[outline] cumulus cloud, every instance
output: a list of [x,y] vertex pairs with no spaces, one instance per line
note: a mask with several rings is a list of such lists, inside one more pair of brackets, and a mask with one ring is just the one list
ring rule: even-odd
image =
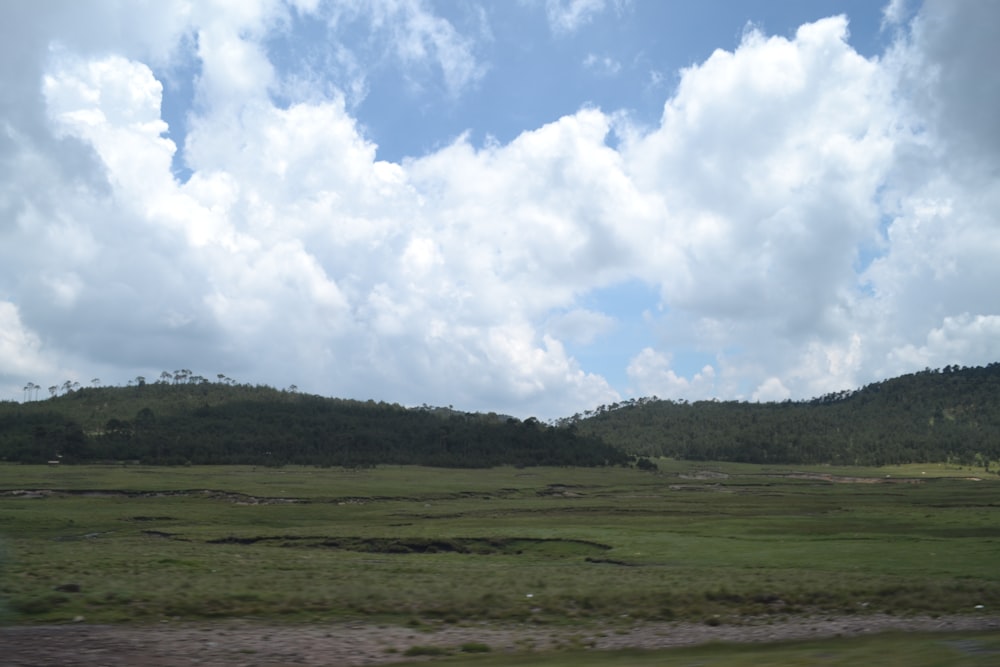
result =
[[929,331],[922,345],[906,344],[893,350],[889,359],[890,367],[904,371],[910,371],[916,368],[938,368],[955,364],[955,360],[962,360],[961,365],[983,365],[994,362],[1000,357],[1000,315],[972,315],[965,313],[957,316],[946,317],[940,326]]
[[[91,151],[92,167],[108,185],[106,191],[66,197],[61,225],[32,219],[64,261],[48,262],[39,284],[48,296],[30,311],[31,319],[67,326],[53,337],[56,351],[140,367],[219,365],[230,375],[261,375],[340,395],[373,396],[410,403],[438,400],[468,407],[553,415],[552,405],[607,400],[616,395],[603,378],[584,372],[562,346],[528,319],[569,301],[573,284],[560,274],[587,269],[575,261],[615,250],[602,243],[609,231],[595,221],[595,238],[575,238],[566,189],[549,202],[527,202],[546,188],[537,180],[526,194],[518,190],[548,150],[600,154],[608,124],[600,113],[569,119],[527,136],[511,147],[478,153],[461,142],[438,156],[404,166],[375,160],[375,146],[363,138],[342,97],[277,107],[267,94],[275,75],[256,37],[266,12],[214,16],[198,29],[200,113],[190,120],[183,156],[192,176],[183,184],[175,180],[169,168],[177,147],[162,135],[167,129],[160,117],[162,87],[146,64],[121,56],[88,57],[62,47],[52,54],[42,85],[52,135]],[[462,153],[496,189],[491,197],[470,204],[460,193],[473,182],[443,159]],[[537,247],[521,233],[518,217],[524,213],[537,220]],[[532,282],[551,278],[567,286],[549,296],[538,293]],[[596,182],[607,154],[571,181]],[[551,247],[580,246],[558,266],[550,266]],[[497,209],[490,218],[466,217],[466,205]],[[550,178],[562,178],[567,156],[554,155]],[[418,184],[450,190],[454,202],[417,189]],[[99,313],[109,320],[103,329],[87,323]],[[505,212],[500,201],[521,202]]]
[[627,368],[628,377],[631,384],[632,393],[639,396],[657,396],[661,398],[674,400],[678,399],[691,400],[712,398],[717,395],[716,378],[716,369],[708,364],[689,378],[677,374],[671,367],[671,356],[647,347],[631,360]]
[[822,306],[853,277],[851,266],[858,244],[874,238],[877,209],[871,199],[892,156],[884,114],[891,92],[875,64],[859,56],[846,44],[846,22],[840,17],[801,27],[794,41],[750,32],[735,53],[718,51],[705,63],[685,71],[676,96],[666,104],[661,128],[631,143],[626,152],[632,178],[645,189],[657,192],[670,212],[661,242],[681,249],[688,257],[687,269],[699,278],[653,267],[673,303],[718,317],[751,314],[813,321]]
[[[986,354],[978,344],[965,348],[955,342],[1000,314],[1000,296],[990,287],[1000,282],[1000,268],[994,260],[1000,252],[1000,235],[995,213],[1000,205],[1000,186],[995,176],[1000,170],[1000,132],[988,109],[1000,103],[1000,75],[978,65],[1000,57],[1000,47],[989,36],[989,25],[1000,19],[1000,8],[990,3],[966,7],[954,3],[931,1],[925,3],[905,35],[886,59],[885,66],[897,76],[899,97],[898,118],[907,131],[899,136],[894,147],[895,159],[884,192],[885,225],[883,251],[862,276],[874,291],[873,305],[879,309],[878,325],[886,361],[877,365],[880,372],[908,370],[936,361],[945,366],[968,358],[984,363]],[[944,345],[942,335],[953,343]]]
[[[955,361],[926,350],[923,339],[950,317],[989,317],[1000,311],[994,290],[998,236],[991,213],[998,205],[994,178],[999,150],[990,144],[997,128],[982,114],[996,104],[996,76],[972,65],[995,57],[996,45],[984,37],[993,7],[971,12],[950,3],[929,2],[921,9],[910,30],[883,60],[862,59],[847,43],[847,23],[841,16],[802,26],[792,40],[749,32],[735,52],[716,51],[707,61],[684,71],[676,94],[666,103],[661,126],[652,133],[638,133],[622,150],[630,177],[641,191],[657,193],[664,212],[654,257],[672,257],[648,267],[647,280],[659,284],[671,312],[663,321],[664,341],[695,341],[690,347],[723,355],[717,389],[721,395],[759,398],[818,395],[923,366],[920,360],[929,356],[944,365]],[[961,357],[968,350],[951,346],[951,354]]]
[[775,377],[769,377],[762,383],[757,388],[752,395],[752,400],[759,402],[770,402],[781,401],[789,398],[791,393],[784,385],[780,379]]

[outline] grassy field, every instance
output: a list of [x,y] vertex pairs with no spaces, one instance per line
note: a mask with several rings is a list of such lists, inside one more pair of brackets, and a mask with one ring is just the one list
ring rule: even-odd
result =
[[391,467],[360,471],[305,468],[166,468],[99,466],[61,467],[0,465],[0,594],[7,622],[61,622],[81,617],[90,622],[156,621],[165,618],[197,619],[238,616],[296,621],[363,618],[414,625],[490,620],[555,624],[673,619],[733,624],[748,616],[781,618],[792,614],[954,614],[1000,609],[1000,525],[996,521],[1000,484],[995,476],[975,482],[971,471],[931,466],[884,469],[785,468],[661,461],[658,475],[627,469],[531,469],[451,470]]

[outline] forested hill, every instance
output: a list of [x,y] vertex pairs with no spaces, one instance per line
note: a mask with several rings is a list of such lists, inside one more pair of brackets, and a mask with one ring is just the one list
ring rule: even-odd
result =
[[856,391],[842,392],[803,402],[762,403],[702,401],[694,402],[642,399],[600,408],[594,412],[561,421],[564,426],[574,425],[579,433],[598,437],[629,453],[699,460],[722,460],[759,463],[823,463],[877,465],[913,462],[950,462],[987,467],[1000,459],[1000,362],[981,367],[928,370],[868,385]]
[[67,388],[63,394],[24,403],[0,402],[0,460],[24,462],[61,461],[65,463],[138,460],[150,464],[237,464],[274,465],[295,464],[356,467],[383,464],[416,464],[449,467],[486,467],[500,465],[570,465],[589,466],[626,463],[627,455],[595,438],[548,426],[533,419],[522,421],[493,414],[468,414],[442,408],[406,408],[393,404],[333,399],[259,386],[184,381],[147,383],[126,387]]
[[981,367],[928,370],[807,401],[770,403],[637,399],[559,421],[559,428],[493,414],[463,413],[444,408],[406,408],[393,404],[327,398],[261,386],[187,379],[137,384],[127,387],[64,388],[48,399],[24,402],[0,402],[0,461],[41,462],[57,460],[67,462],[138,460],[146,463],[367,466],[381,464],[416,464],[455,467],[485,467],[499,465],[602,465],[626,463],[632,455],[765,463],[827,463],[869,465],[945,461],[986,467],[1000,460],[1000,362]]

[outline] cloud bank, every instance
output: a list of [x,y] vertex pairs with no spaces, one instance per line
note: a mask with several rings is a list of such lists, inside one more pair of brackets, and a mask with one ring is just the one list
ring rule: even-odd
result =
[[[383,161],[352,108],[364,88],[363,57],[331,44],[335,72],[319,83],[314,69],[279,63],[268,43],[307,19],[329,31],[364,29],[396,45],[392,55],[413,81],[456,96],[473,95],[490,70],[476,55],[476,39],[418,2],[337,4],[313,2],[197,3],[8,3],[0,12],[0,387],[17,397],[26,381],[46,384],[97,376],[115,382],[179,367],[331,395],[555,417],[633,396],[775,400],[818,395],[924,367],[1000,360],[1000,128],[991,112],[1000,106],[998,47],[989,27],[1000,23],[1000,5],[928,1],[906,22],[900,2],[885,10],[894,45],[877,58],[863,58],[848,44],[848,19],[836,16],[802,26],[788,38],[747,31],[738,47],[684,69],[655,127],[641,126],[623,112],[586,107],[505,142],[474,145],[468,135],[400,162]],[[571,349],[605,344],[617,320],[587,303],[587,294],[633,281],[655,286],[661,304],[647,320],[654,343],[631,349],[622,387],[581,364]],[[163,121],[164,91],[191,61],[192,100],[182,132]],[[545,6],[553,31],[571,31],[606,7],[602,2],[552,3]],[[685,373],[673,364],[688,352],[712,361]]]

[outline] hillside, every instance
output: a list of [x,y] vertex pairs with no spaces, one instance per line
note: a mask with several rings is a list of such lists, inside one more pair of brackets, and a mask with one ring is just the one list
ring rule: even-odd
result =
[[143,383],[135,386],[78,388],[44,400],[0,403],[0,460],[23,462],[63,461],[68,462],[135,460],[155,464],[220,464],[358,466],[385,464],[414,464],[450,467],[486,467],[500,465],[570,465],[589,466],[626,463],[628,456],[597,439],[539,423],[533,419],[522,421],[493,414],[468,414],[441,408],[406,408],[392,404],[326,398],[266,387],[201,381]]
[[1000,362],[981,367],[960,368],[950,366],[940,370],[929,370],[875,383],[858,390],[833,394],[807,401],[762,404],[730,401],[701,401],[695,402],[643,399],[603,407],[594,412],[561,421],[562,426],[574,426],[579,433],[594,436],[632,454],[673,457],[694,460],[722,460],[755,463],[823,463],[877,465],[916,462],[948,462],[985,467],[1000,459]]
[[393,404],[326,398],[263,386],[207,381],[197,376],[117,387],[64,388],[63,394],[25,403],[0,402],[0,460],[24,462],[130,460],[164,464],[203,463],[293,464],[355,466],[414,464],[459,467],[622,464],[634,455],[760,463],[875,465],[923,462],[949,462],[986,468],[1000,459],[1000,362],[983,367],[931,369],[808,401],[773,403],[636,399],[561,420],[554,426],[492,414],[464,413],[445,408],[406,408]]

